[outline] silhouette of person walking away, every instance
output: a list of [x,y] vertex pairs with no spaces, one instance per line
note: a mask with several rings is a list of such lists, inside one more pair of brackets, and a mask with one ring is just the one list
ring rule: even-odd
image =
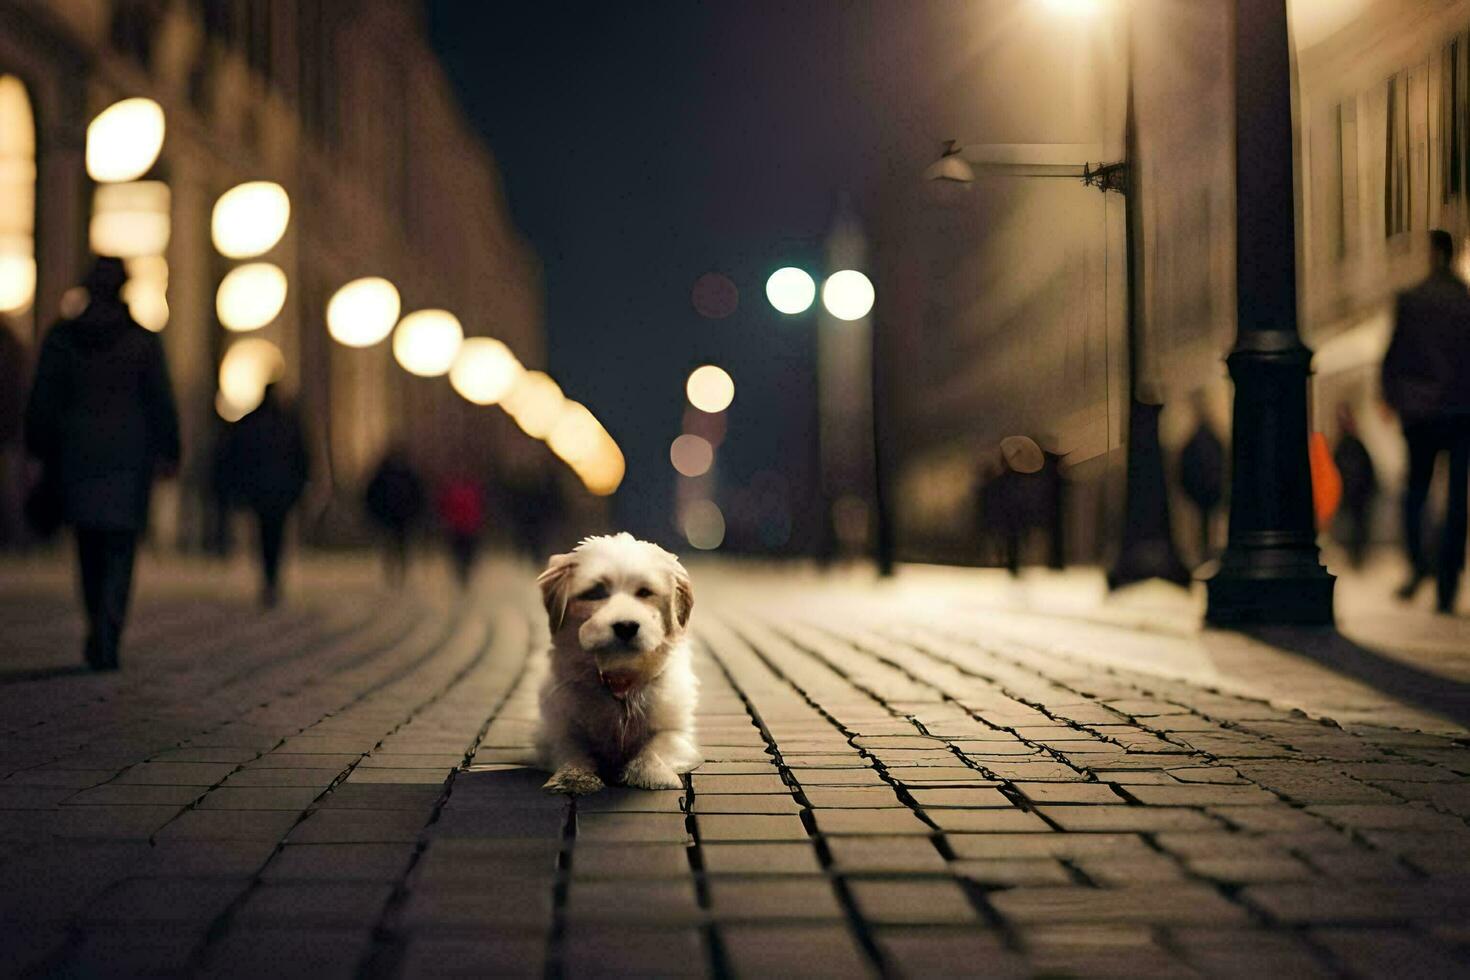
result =
[[408,560],[408,537],[414,522],[420,518],[426,507],[426,493],[423,482],[412,465],[404,447],[396,445],[390,448],[378,466],[365,491],[364,502],[369,515],[388,533],[388,545],[385,555],[385,571],[390,585],[399,587],[404,581]]
[[134,321],[120,295],[127,276],[122,262],[116,258],[98,257],[84,284],[91,300],[77,317],[53,325],[43,343],[24,420],[27,449],[42,461],[49,492],[60,496],[60,516],[74,528],[88,628],[84,656],[94,670],[113,670],[119,667],[119,648],[129,601],[137,539],[145,527],[154,474],[176,472],[180,455],[178,420],[160,338]]
[[1447,614],[1453,607],[1465,558],[1467,526],[1467,462],[1470,458],[1470,291],[1453,270],[1454,241],[1445,230],[1431,231],[1432,270],[1426,280],[1397,296],[1394,332],[1382,366],[1382,390],[1385,402],[1399,415],[1408,449],[1409,469],[1403,511],[1405,544],[1411,567],[1410,577],[1398,593],[1401,598],[1411,598],[1430,571],[1423,544],[1423,515],[1437,458],[1448,455],[1449,485],[1437,563],[1437,609]]
[[275,384],[266,386],[259,406],[235,424],[229,438],[226,469],[236,498],[252,510],[257,520],[263,582],[261,597],[263,605],[271,608],[279,601],[279,571],[287,519],[300,497],[309,475],[309,462],[300,420],[295,410],[282,402]]

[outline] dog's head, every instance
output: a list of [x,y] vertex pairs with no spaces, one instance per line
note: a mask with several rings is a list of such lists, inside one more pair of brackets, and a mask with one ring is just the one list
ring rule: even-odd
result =
[[620,700],[661,673],[671,647],[681,639],[692,611],[693,595],[688,573],[674,555],[655,545],[621,534],[586,538],[572,552],[553,556],[539,580],[554,642],[562,649],[577,649],[591,658],[607,690]]

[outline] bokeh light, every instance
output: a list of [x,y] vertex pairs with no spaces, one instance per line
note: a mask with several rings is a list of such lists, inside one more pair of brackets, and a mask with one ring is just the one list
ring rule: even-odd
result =
[[167,301],[167,292],[169,273],[167,260],[161,254],[128,259],[125,263],[128,278],[120,294],[135,321],[150,331],[159,332],[167,325],[170,313]]
[[85,160],[87,172],[94,181],[105,183],[132,181],[147,173],[159,156],[165,137],[165,118],[162,108],[154,100],[139,97],[123,100],[110,106],[93,119],[87,130]]
[[721,545],[725,536],[725,520],[720,508],[711,500],[696,500],[684,507],[681,517],[681,528],[689,545],[700,550],[713,550]]
[[271,263],[257,262],[239,266],[231,270],[221,282],[216,295],[216,313],[221,324],[227,329],[239,332],[254,330],[265,326],[275,319],[284,306],[288,289],[287,277],[279,267]]
[[690,406],[686,406],[683,416],[681,431],[701,437],[713,448],[718,449],[725,439],[727,428],[727,413],[707,413]]
[[285,233],[290,218],[290,202],[288,194],[281,185],[268,181],[253,181],[238,185],[221,195],[213,209],[211,223],[212,239],[216,249],[224,256],[238,259],[259,256],[273,248]]
[[734,392],[733,379],[725,370],[713,365],[705,365],[698,368],[689,376],[686,386],[686,391],[689,402],[695,407],[705,412],[712,413],[724,411],[733,402]]
[[1044,6],[1056,13],[1071,16],[1089,18],[1096,15],[1102,9],[1104,0],[1042,0]]
[[279,348],[268,340],[253,337],[237,340],[227,351],[219,368],[219,396],[216,400],[216,407],[221,417],[231,420],[240,418],[258,406],[267,385],[279,379],[284,370],[284,358]]
[[450,382],[455,391],[467,400],[477,405],[491,405],[503,399],[513,388],[524,369],[509,347],[499,340],[485,337],[472,337],[463,341],[449,371]]
[[348,282],[337,290],[328,302],[326,313],[329,335],[346,346],[357,348],[372,346],[387,337],[397,322],[401,308],[400,296],[396,288],[389,280],[379,277],[365,277]]
[[590,459],[597,447],[603,431],[602,426],[585,406],[577,402],[568,400],[546,440],[553,453],[565,462],[574,466],[583,460]]
[[36,277],[34,231],[36,175],[34,118],[25,85],[14,75],[0,75],[0,312],[16,312],[28,308],[34,300]]
[[124,259],[163,254],[169,242],[171,225],[170,210],[171,195],[168,185],[159,181],[136,181],[129,183],[102,184],[96,188],[89,231],[89,245],[94,254],[118,257]]
[[690,478],[702,476],[709,471],[714,461],[714,449],[707,440],[697,435],[685,433],[673,440],[670,449],[670,459],[673,466],[681,474]]
[[615,492],[621,483],[626,471],[625,459],[615,441],[603,431],[591,456],[575,466],[574,470],[590,492],[598,496],[606,496]]
[[784,314],[793,315],[802,313],[811,307],[816,295],[816,286],[811,276],[803,270],[795,267],[785,267],[775,271],[768,279],[766,285],[766,293],[768,300],[775,309]]
[[527,371],[520,374],[514,386],[501,402],[501,406],[527,435],[539,439],[546,438],[560,417],[566,400],[559,385],[548,375],[540,371]]
[[845,321],[855,321],[867,316],[874,304],[875,294],[873,285],[866,275],[855,270],[842,270],[829,277],[822,286],[822,304],[832,316]]
[[738,289],[730,278],[718,272],[708,272],[696,279],[691,292],[691,301],[696,311],[702,316],[708,319],[724,319],[733,314],[738,307],[739,297]]
[[394,332],[393,343],[394,357],[403,368],[413,374],[424,377],[440,376],[449,371],[459,351],[463,338],[463,329],[458,319],[450,312],[440,309],[427,309],[413,312],[403,318]]

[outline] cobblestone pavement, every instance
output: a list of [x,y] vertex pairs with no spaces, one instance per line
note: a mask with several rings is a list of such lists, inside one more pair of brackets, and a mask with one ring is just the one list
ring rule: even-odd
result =
[[263,617],[235,599],[182,585],[144,588],[121,675],[27,674],[12,665],[77,639],[69,594],[42,586],[0,592],[0,775],[0,971],[46,975],[420,976],[437,974],[839,976],[1465,976],[1470,956],[1470,745],[1463,729],[1408,711],[1380,715],[1417,724],[1335,722],[1286,706],[1073,654],[1042,619],[997,630],[984,611],[924,604],[864,585],[710,572],[696,607],[701,739],[708,760],[679,792],[609,791],[572,802],[541,793],[542,775],[521,766],[533,731],[541,618],[524,569],[489,568],[471,601],[388,596],[363,583],[323,586]]

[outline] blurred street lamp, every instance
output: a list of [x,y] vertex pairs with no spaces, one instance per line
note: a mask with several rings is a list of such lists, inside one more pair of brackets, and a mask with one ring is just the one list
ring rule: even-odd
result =
[[724,516],[717,504],[707,498],[692,501],[684,507],[680,522],[681,529],[690,545],[699,550],[715,550],[723,543],[726,527]]
[[167,301],[167,290],[169,274],[168,263],[162,255],[150,255],[124,260],[128,278],[120,294],[135,321],[150,331],[159,332],[167,325],[170,310]]
[[411,374],[423,377],[436,377],[447,373],[453,364],[463,340],[463,329],[457,318],[450,312],[440,309],[425,309],[408,314],[397,326],[393,339],[393,355],[400,365]]
[[727,372],[715,365],[703,365],[691,373],[686,384],[686,393],[689,401],[695,408],[708,413],[717,413],[726,410],[733,401],[735,390],[733,380]]
[[93,119],[87,130],[85,160],[88,175],[100,184],[133,181],[147,173],[159,156],[165,137],[165,116],[159,104],[151,99],[139,97],[122,100],[110,106]]
[[700,436],[688,433],[684,433],[677,437],[670,446],[670,459],[673,466],[681,475],[692,478],[701,476],[709,471],[714,461],[714,450],[709,441]]
[[219,393],[216,400],[216,408],[220,415],[228,421],[236,421],[256,408],[262,399],[265,387],[279,378],[284,370],[284,357],[276,345],[264,339],[252,337],[239,340],[230,346],[221,362],[219,370]]
[[389,335],[397,322],[401,308],[399,293],[389,280],[379,277],[364,277],[349,282],[338,289],[327,303],[326,316],[329,334],[337,341],[348,347],[360,348],[375,345]]
[[566,400],[559,385],[548,375],[540,371],[527,371],[520,374],[511,390],[501,401],[501,406],[527,435],[540,439],[546,438],[562,414]]
[[568,464],[574,466],[583,461],[591,458],[597,447],[602,427],[588,409],[580,403],[568,400],[565,404],[561,414],[549,433],[546,440],[553,453]]
[[463,340],[449,370],[450,383],[454,390],[467,400],[478,405],[490,405],[500,401],[512,390],[524,369],[509,347],[499,340],[485,337],[473,337]]
[[287,277],[279,267],[267,262],[255,262],[233,268],[222,280],[216,294],[216,312],[220,322],[226,329],[237,332],[245,332],[262,328],[275,319],[284,306],[288,289]]
[[0,312],[15,313],[27,309],[33,302],[36,285],[35,241],[34,234],[36,175],[35,153],[36,133],[30,100],[24,83],[14,75],[0,75]]
[[875,297],[873,285],[866,275],[856,270],[846,269],[835,273],[827,278],[822,287],[822,299],[824,308],[833,316],[842,321],[855,321],[864,318],[871,312]]
[[285,233],[290,218],[290,202],[288,194],[281,185],[268,181],[253,181],[238,185],[221,195],[213,209],[211,221],[212,240],[217,250],[228,258],[242,259],[262,255],[276,245]]
[[136,181],[127,183],[102,184],[94,192],[93,212],[89,228],[89,245],[94,254],[112,256],[126,259],[163,254],[169,242],[171,226],[169,186],[161,181]]
[[765,287],[768,300],[777,311],[789,315],[801,314],[811,307],[816,297],[816,286],[811,276],[802,269],[794,267],[784,267],[775,271],[768,279]]

